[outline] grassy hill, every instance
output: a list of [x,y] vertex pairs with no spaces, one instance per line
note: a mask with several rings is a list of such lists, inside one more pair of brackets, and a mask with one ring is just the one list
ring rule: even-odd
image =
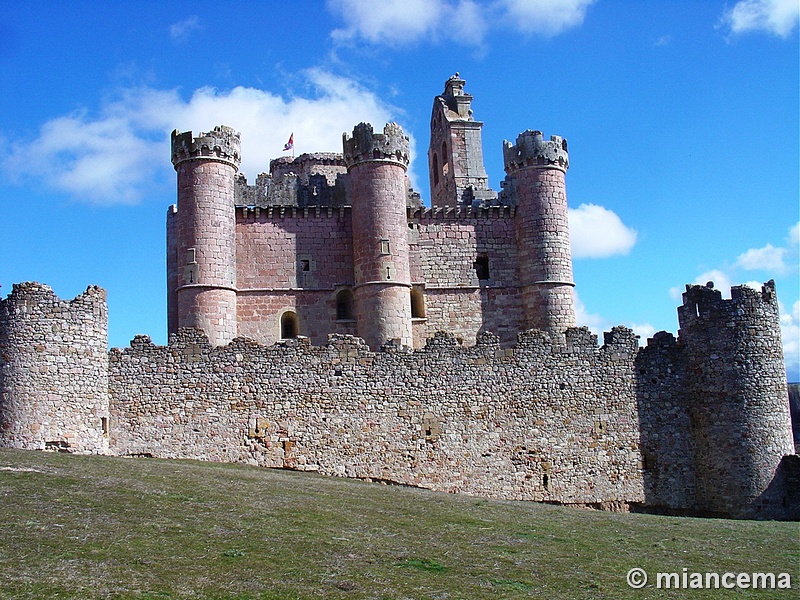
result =
[[730,590],[631,590],[625,576],[632,567],[665,572],[790,572],[794,589],[752,592],[757,598],[793,598],[800,583],[800,527],[797,523],[751,522],[608,513],[529,503],[498,501],[298,473],[227,464],[76,456],[0,449],[0,598],[149,599],[201,598],[249,600],[279,598],[724,598],[733,595]]

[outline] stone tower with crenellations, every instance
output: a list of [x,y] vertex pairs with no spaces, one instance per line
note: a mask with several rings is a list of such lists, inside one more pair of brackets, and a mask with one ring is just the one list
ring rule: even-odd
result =
[[178,203],[176,209],[168,214],[168,247],[174,252],[168,259],[168,310],[171,328],[197,327],[205,331],[214,345],[223,345],[237,336],[236,235],[234,181],[240,162],[240,135],[228,127],[221,126],[208,133],[195,137],[189,132],[181,134],[176,130],[172,135],[172,162],[177,174]]
[[747,518],[800,519],[800,459],[794,452],[776,292],[771,280],[759,290],[734,286],[729,301],[710,285],[688,287],[678,311],[679,334],[659,332],[641,348],[632,330],[619,326],[598,338],[575,322],[565,176],[569,163],[566,139],[529,130],[502,146],[506,175],[499,195],[488,188],[480,139],[481,123],[474,120],[464,80],[456,73],[433,103],[429,155],[432,207],[425,207],[408,181],[409,140],[396,123],[378,130],[363,122],[343,137],[343,153],[320,153],[275,159],[251,186],[240,171],[240,135],[224,125],[206,133],[172,132],[172,158],[177,178],[177,203],[167,213],[168,346],[155,346],[147,335],[135,336],[129,348],[108,350],[106,292],[95,286],[68,303],[40,283],[18,283],[0,305],[0,447],[227,461],[414,485],[440,491],[599,508]]

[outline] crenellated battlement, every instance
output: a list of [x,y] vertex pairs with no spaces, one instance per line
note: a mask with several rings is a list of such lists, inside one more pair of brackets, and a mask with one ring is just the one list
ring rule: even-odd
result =
[[7,318],[12,318],[22,313],[50,311],[56,306],[62,306],[66,309],[87,309],[93,312],[96,308],[105,307],[107,295],[104,289],[96,285],[88,286],[85,292],[68,301],[64,301],[58,298],[50,286],[30,281],[12,284],[12,291],[6,299],[0,299],[0,309]]
[[515,145],[504,139],[503,150],[505,170],[509,174],[526,167],[554,168],[566,171],[569,167],[569,162],[567,148],[567,140],[559,136],[554,135],[548,140],[544,140],[542,132],[538,131],[527,130],[518,136]]
[[[346,169],[343,155],[340,153],[323,153],[305,153],[301,154],[296,157],[290,157],[286,156],[272,159],[269,164],[270,174],[274,177],[287,173],[294,173],[303,177],[307,180],[309,175],[315,173],[318,169],[322,169],[323,174],[338,170],[343,173]],[[328,183],[332,184],[335,183],[335,178]]]
[[432,220],[437,219],[447,220],[478,219],[513,219],[516,213],[516,206],[505,205],[483,206],[475,206],[460,205],[456,206],[428,207],[409,207],[407,211],[409,219],[428,219]]
[[705,285],[686,285],[686,291],[682,294],[683,303],[678,310],[680,327],[684,328],[711,321],[717,321],[727,326],[728,323],[739,322],[755,317],[760,317],[763,311],[767,310],[777,315],[778,305],[774,280],[769,280],[758,290],[746,285],[731,287],[731,299],[723,299],[720,290],[714,289],[713,282],[709,282]]
[[171,141],[171,156],[172,164],[177,168],[180,163],[190,160],[199,159],[215,160],[227,163],[238,169],[241,161],[241,145],[240,134],[230,127],[224,126],[216,126],[213,130],[207,133],[199,133],[195,138],[191,131],[181,133],[177,129],[172,132]]
[[409,138],[403,132],[402,128],[395,123],[387,123],[383,129],[383,133],[375,133],[371,124],[362,122],[354,128],[351,136],[346,133],[343,134],[344,160],[348,170],[361,163],[376,161],[393,163],[407,169],[409,162]]

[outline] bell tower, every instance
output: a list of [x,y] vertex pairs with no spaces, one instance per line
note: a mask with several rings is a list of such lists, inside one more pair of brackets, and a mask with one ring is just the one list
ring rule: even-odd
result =
[[432,207],[468,205],[496,200],[497,193],[488,188],[488,180],[483,161],[481,131],[483,123],[473,119],[471,105],[473,96],[464,92],[465,80],[457,72],[446,81],[443,93],[434,99],[431,120],[431,132],[428,158]]

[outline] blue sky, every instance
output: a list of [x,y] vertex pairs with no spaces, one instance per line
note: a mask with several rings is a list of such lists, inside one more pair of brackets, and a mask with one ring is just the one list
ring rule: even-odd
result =
[[36,280],[50,285],[62,298],[72,298],[93,283],[108,289],[111,346],[125,346],[136,333],[147,333],[158,343],[166,343],[165,213],[175,198],[175,177],[168,156],[171,129],[202,131],[223,123],[243,132],[243,170],[251,181],[277,156],[293,131],[296,152],[341,151],[341,134],[360,122],[397,121],[413,139],[412,181],[425,200],[429,198],[425,156],[432,99],[456,70],[466,79],[476,119],[483,121],[484,156],[493,189],[503,177],[501,142],[531,128],[569,139],[571,165],[567,181],[580,322],[598,333],[617,324],[632,326],[643,338],[658,330],[677,331],[676,309],[684,284],[712,281],[727,295],[730,285],[776,279],[782,310],[783,335],[790,380],[800,381],[798,249],[798,4],[793,0],[631,2],[608,0],[411,0],[243,3],[231,2],[24,2],[0,0],[0,138],[6,151],[0,159],[0,295],[8,294],[13,282]]

